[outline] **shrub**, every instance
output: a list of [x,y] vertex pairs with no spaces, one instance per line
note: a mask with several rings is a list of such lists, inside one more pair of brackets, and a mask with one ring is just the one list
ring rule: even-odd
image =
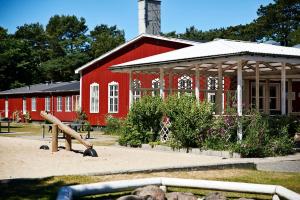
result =
[[163,114],[162,106],[163,102],[160,97],[144,96],[143,98],[133,104],[131,109],[128,114],[127,118],[124,123],[120,129],[120,134],[121,136],[119,140],[119,145],[127,145],[136,147],[141,146],[142,143],[156,142],[159,138],[160,125]]
[[145,135],[145,141],[143,142],[151,142],[155,141],[159,138],[160,126],[161,121],[163,116],[163,102],[161,98],[156,96],[155,97],[149,96],[145,96],[138,101],[134,103],[129,113],[127,118],[130,123],[133,124],[138,132]]
[[211,127],[209,129],[207,133],[207,135],[204,141],[203,147],[206,149],[221,150],[227,150],[231,148],[236,142],[237,138],[237,117],[234,115],[230,116],[220,116],[215,118],[213,123]]
[[122,120],[117,118],[115,118],[110,115],[109,114],[106,118],[106,126],[104,130],[104,133],[110,135],[120,135],[121,128],[122,124]]
[[293,141],[289,134],[288,127],[289,127],[288,123],[284,122],[280,122],[280,124],[275,125],[272,118],[273,117],[261,115],[260,113],[255,113],[245,118],[243,124],[244,130],[244,137],[242,141],[236,145],[235,151],[241,153],[243,157],[263,157],[270,156],[285,155],[293,152]]
[[179,148],[183,147],[185,148],[201,146],[206,134],[207,130],[211,127],[213,116],[213,109],[212,104],[206,102],[202,102],[198,104],[194,96],[184,95],[180,97],[176,96],[171,96],[166,100],[165,105],[165,114],[170,118],[171,124],[170,130],[171,130],[173,141],[172,143],[176,144]]

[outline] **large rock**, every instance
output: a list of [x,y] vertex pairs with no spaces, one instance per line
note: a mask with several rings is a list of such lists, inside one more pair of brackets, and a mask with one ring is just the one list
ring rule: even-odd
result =
[[174,192],[173,192],[171,193],[167,193],[166,196],[167,200],[197,200],[198,198],[194,195],[191,193]]
[[145,197],[150,196],[154,199],[152,200],[165,200],[165,195],[164,191],[159,188],[159,187],[152,185],[144,187],[141,188],[138,188],[131,193],[134,195],[138,195],[136,196]]
[[203,199],[208,200],[226,200],[226,198],[222,193],[218,192],[214,192],[210,193]]

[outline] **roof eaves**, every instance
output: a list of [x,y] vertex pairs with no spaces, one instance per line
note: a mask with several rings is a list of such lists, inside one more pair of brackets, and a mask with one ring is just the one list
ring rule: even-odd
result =
[[177,42],[186,44],[193,45],[199,44],[199,42],[192,41],[176,38],[169,38],[161,36],[155,35],[146,34],[142,34],[138,36],[111,50],[97,58],[92,60],[84,65],[76,69],[75,72],[77,74],[81,72],[82,70],[99,61],[114,53],[132,43],[138,40],[143,37],[154,38],[173,42]]

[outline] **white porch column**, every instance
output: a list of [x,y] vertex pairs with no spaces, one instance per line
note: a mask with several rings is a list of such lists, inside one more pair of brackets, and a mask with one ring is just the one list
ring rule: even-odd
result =
[[[238,118],[242,117],[242,73],[243,63],[241,59],[238,63],[237,72],[237,110]],[[240,119],[238,119],[238,128],[237,132],[238,140],[241,141],[242,139],[242,125]]]
[[129,111],[131,107],[133,102],[133,98],[132,83],[132,71],[130,71],[129,74]]
[[200,91],[199,76],[199,66],[196,66],[195,73],[195,83],[196,81],[195,86],[195,94],[197,102],[198,104],[200,101]]
[[282,115],[286,115],[286,63],[282,63],[281,76],[281,113]]
[[80,71],[80,86],[79,101],[79,108],[81,112],[82,110],[82,71]]
[[255,84],[256,92],[256,96],[255,94],[256,98],[256,109],[258,113],[259,111],[259,64],[261,63],[257,62],[256,63],[256,77],[255,75],[256,80]]
[[165,98],[164,87],[164,69],[162,68],[160,68],[160,96],[163,100]]
[[290,77],[288,80],[288,114],[290,115],[292,112],[292,80]]
[[216,97],[217,105],[217,114],[222,114],[222,103],[223,97],[222,99],[223,87],[223,80],[222,67],[222,63],[218,63],[218,88]]

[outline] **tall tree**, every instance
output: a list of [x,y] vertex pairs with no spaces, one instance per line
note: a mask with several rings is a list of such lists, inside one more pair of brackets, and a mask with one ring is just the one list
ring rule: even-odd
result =
[[111,26],[105,25],[101,24],[103,25],[97,26],[92,30],[90,34],[92,39],[91,46],[91,53],[93,57],[97,57],[103,54],[116,47],[125,42],[125,35],[124,31],[120,30],[115,26]]
[[[258,16],[259,16],[256,21],[257,26],[258,26],[263,34],[267,39],[269,38],[279,42],[285,46],[289,46],[292,38],[290,34],[293,34],[300,26],[300,0],[275,0],[275,2],[270,4],[266,6],[260,6],[257,12]],[[300,41],[292,41],[295,43],[300,43]]]

